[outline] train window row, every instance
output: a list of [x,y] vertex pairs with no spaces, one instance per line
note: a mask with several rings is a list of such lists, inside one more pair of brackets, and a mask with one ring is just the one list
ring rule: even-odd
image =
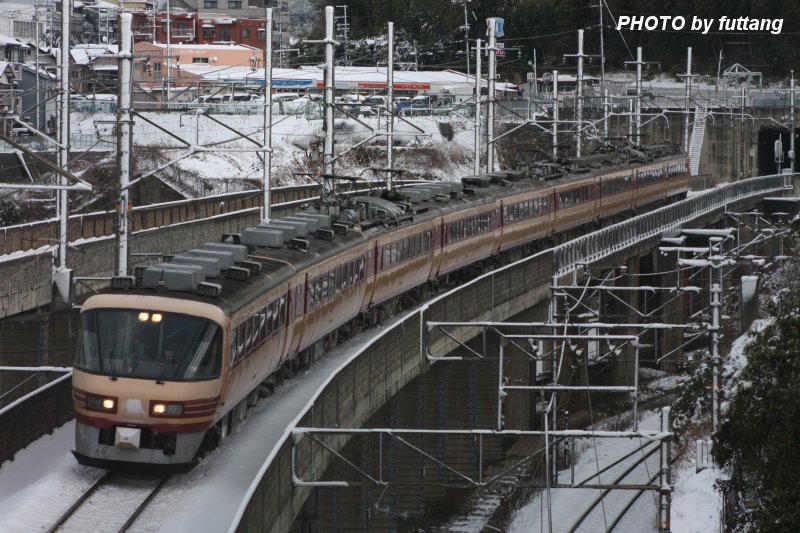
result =
[[662,176],[662,169],[654,169],[652,170],[643,171],[638,173],[638,185],[640,188],[655,184],[661,180]]
[[667,172],[669,177],[684,175],[689,173],[688,165],[685,163],[676,163],[678,164],[669,165]]
[[249,355],[281,328],[286,325],[287,307],[287,297],[281,297],[255,313],[237,327],[231,330],[230,356],[230,363],[231,367]]
[[428,253],[432,248],[432,231],[427,231],[381,247],[381,269],[386,269],[396,265],[402,262]]
[[364,279],[366,275],[366,265],[364,257],[359,258],[338,267],[320,276],[309,282],[308,291],[308,309],[310,310],[316,306],[324,304],[338,293],[345,292],[348,288],[356,285]]
[[451,244],[471,237],[492,230],[494,225],[494,211],[491,211],[470,217],[448,224],[446,228],[446,244]]
[[620,192],[632,190],[632,180],[631,175],[623,175],[610,178],[604,178],[602,181],[601,188],[602,196],[609,196]]
[[544,215],[550,212],[549,197],[541,197],[503,206],[503,222],[508,223]]
[[592,189],[593,189],[592,185],[587,185],[589,186],[580,187],[565,191],[559,193],[559,208],[565,208],[580,204],[589,201],[593,199]]

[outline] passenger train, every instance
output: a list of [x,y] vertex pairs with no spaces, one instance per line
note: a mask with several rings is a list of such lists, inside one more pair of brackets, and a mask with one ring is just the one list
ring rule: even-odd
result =
[[433,182],[394,189],[394,194],[351,196],[332,212],[315,207],[301,210],[294,216],[267,222],[175,256],[163,258],[161,263],[136,269],[135,276],[114,278],[109,289],[87,299],[81,308],[78,343],[72,381],[76,426],[75,456],[80,463],[108,467],[119,465],[192,466],[201,452],[225,435],[256,397],[261,386],[281,365],[320,346],[320,341],[359,315],[421,285],[502,252],[511,251],[538,240],[614,216],[621,216],[686,193],[689,182],[689,157],[675,152],[656,159],[636,160],[570,173],[555,166],[533,168],[523,172],[474,176],[458,182]]

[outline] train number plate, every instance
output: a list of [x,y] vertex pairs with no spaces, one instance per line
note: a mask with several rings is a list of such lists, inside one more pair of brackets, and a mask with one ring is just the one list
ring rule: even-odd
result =
[[136,428],[131,428],[117,427],[115,435],[115,446],[126,448],[139,448],[140,442],[141,430]]

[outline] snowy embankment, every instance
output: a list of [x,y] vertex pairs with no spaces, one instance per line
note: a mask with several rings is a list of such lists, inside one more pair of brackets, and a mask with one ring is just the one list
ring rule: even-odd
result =
[[[723,474],[718,468],[710,468],[696,472],[695,446],[688,446],[685,455],[674,464],[672,469],[673,491],[671,506],[671,530],[677,533],[705,533],[718,531],[722,509],[721,495],[715,488],[715,483]],[[572,524],[571,517],[582,510],[591,499],[596,496],[596,492],[583,489],[560,489],[551,491],[551,505],[554,531],[561,531]],[[600,469],[612,457],[618,457],[639,443],[607,439],[597,441],[584,450],[576,464],[576,479],[581,479]],[[540,494],[516,512],[509,531],[526,533],[547,530],[548,503]],[[643,495],[631,511],[635,515],[630,517],[626,523],[637,531],[657,531],[656,512],[657,493]],[[724,363],[723,373],[726,382],[730,383],[733,377],[739,374],[746,364],[744,348],[751,338],[749,333],[736,338]],[[680,376],[669,376],[650,382],[649,387],[661,390],[672,388],[681,381]],[[657,423],[657,415],[651,415],[643,420],[639,427],[647,428]],[[752,326],[751,331],[759,331],[769,322],[758,319]],[[598,523],[598,530],[603,530],[603,523]],[[724,396],[729,397],[735,392],[731,390]],[[726,406],[724,402],[721,407],[723,414]],[[711,438],[707,435],[699,438]],[[582,478],[578,473],[586,474]]]
[[[259,114],[229,115],[219,114],[199,115],[190,110],[182,112],[162,113],[143,113],[135,118],[133,140],[136,172],[144,173],[177,158],[173,166],[158,173],[159,177],[184,194],[194,196],[258,188],[264,172],[259,150],[264,140],[263,116]],[[455,180],[472,173],[473,135],[473,121],[464,118],[436,117],[415,117],[410,119],[396,122],[394,128],[394,168],[409,171],[412,177],[442,180]],[[298,115],[273,116],[272,155],[272,180],[274,187],[310,182],[305,173],[318,174],[323,170],[317,154],[322,152],[322,121]],[[368,168],[386,168],[386,136],[371,132],[386,130],[385,119],[371,118],[336,118],[335,155],[339,155],[358,143],[365,143],[337,159],[335,166],[337,175],[384,179],[385,175],[375,176]],[[113,115],[73,113],[72,134],[113,134]],[[315,143],[320,143],[317,152],[312,148]],[[224,151],[235,149],[247,151]]]

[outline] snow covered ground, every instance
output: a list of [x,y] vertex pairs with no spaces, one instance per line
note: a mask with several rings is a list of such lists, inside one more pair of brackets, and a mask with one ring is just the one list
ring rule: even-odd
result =
[[[309,370],[296,376],[278,388],[274,395],[259,402],[232,435],[190,472],[174,476],[132,527],[131,531],[187,533],[228,531],[253,480],[276,445],[280,443],[321,386],[335,371],[358,353],[371,337],[385,333],[391,325],[387,325],[363,333],[339,347],[319,361]],[[20,451],[13,460],[0,464],[0,533],[15,533],[47,530],[56,520],[105,471],[78,465],[70,452],[74,443],[74,422],[69,422]],[[99,520],[99,511],[91,522],[71,526],[78,533],[117,531],[115,524],[127,516],[113,516],[113,523]]]
[[[274,396],[262,401],[250,412],[244,424],[191,472],[175,476],[148,511],[134,524],[133,531],[155,531],[186,532],[227,530],[255,474],[290,424],[325,380],[366,342],[369,334],[364,333],[351,343],[343,345],[319,362],[311,369],[280,387]],[[46,529],[90,485],[102,474],[101,470],[77,465],[69,451],[73,444],[74,423],[70,422],[19,452],[14,460],[0,465],[0,533],[13,533]],[[714,468],[695,473],[694,459],[691,455],[675,463],[673,470],[672,530],[676,533],[704,533],[717,531],[721,503],[720,496],[712,487],[720,473]],[[603,439],[584,450],[576,466],[576,480],[582,480],[597,470],[597,464],[607,464],[628,450],[638,446],[638,442],[616,439]],[[597,493],[592,490],[560,490],[551,491],[554,531],[560,531],[574,519],[582,505]],[[510,531],[523,532],[547,531],[546,510],[542,497],[538,496],[516,513]],[[622,531],[656,531],[656,496],[647,492],[641,497]],[[731,372],[745,363],[742,350],[746,340],[745,335],[736,341],[727,363]],[[473,526],[457,521],[458,531],[480,533],[486,522],[478,519]],[[584,531],[603,531],[604,517],[600,509]],[[640,422],[643,429],[658,428],[658,414],[650,413]],[[116,531],[97,521],[81,526],[82,531]],[[657,459],[647,467],[652,474],[657,467]],[[565,481],[570,472],[561,473]]]
[[[159,172],[159,176],[189,196],[208,195],[255,188],[263,173],[261,154],[255,151],[224,152],[226,148],[253,150],[259,148],[263,140],[263,116],[255,114],[197,116],[192,111],[165,113],[144,113],[135,120],[133,139],[138,171],[145,172],[187,154],[171,167]],[[473,172],[473,120],[457,117],[414,117],[406,121],[397,120],[394,127],[395,143],[394,167],[412,172],[410,177],[445,180],[457,180]],[[272,157],[272,180],[274,187],[309,182],[309,178],[299,174],[322,171],[319,162],[312,161],[310,144],[319,140],[322,133],[322,121],[300,115],[273,116]],[[370,117],[356,120],[348,118],[336,119],[336,155],[362,141],[377,152],[376,160],[364,157],[362,151],[356,151],[336,161],[336,173],[345,176],[360,176],[370,180],[376,178],[365,169],[372,167],[384,168],[386,137],[379,134],[369,141],[374,131],[386,131],[385,118]],[[113,115],[72,113],[72,134],[97,134],[110,135],[113,131]],[[203,148],[190,154],[186,144]]]
[[[722,509],[721,495],[713,487],[723,473],[715,467],[696,472],[694,446],[689,446],[686,456],[679,459],[672,467],[673,492],[671,512],[671,530],[675,533],[709,533],[718,531]],[[551,491],[551,504],[553,520],[553,531],[564,531],[570,527],[574,519],[596,495],[596,491],[577,489],[559,489]],[[594,471],[635,447],[637,442],[606,439],[597,441],[597,446],[589,446],[581,455],[576,465],[576,479],[580,481]],[[536,496],[515,514],[510,531],[517,533],[529,533],[548,530],[547,520],[548,512],[546,501],[541,494]],[[643,494],[632,513],[630,521],[624,523],[621,531],[631,531],[644,532],[657,530],[656,518],[657,494]],[[724,362],[723,374],[729,379],[740,372],[746,363],[744,348],[750,337],[746,333],[734,341],[730,353]],[[655,380],[649,384],[650,389],[668,390],[684,379],[680,376],[667,376]],[[644,429],[657,429],[658,415],[652,414],[643,419],[639,426]],[[589,525],[581,531],[605,531],[604,522],[596,517],[594,525]],[[752,326],[753,331],[760,331],[769,322],[757,319]]]

